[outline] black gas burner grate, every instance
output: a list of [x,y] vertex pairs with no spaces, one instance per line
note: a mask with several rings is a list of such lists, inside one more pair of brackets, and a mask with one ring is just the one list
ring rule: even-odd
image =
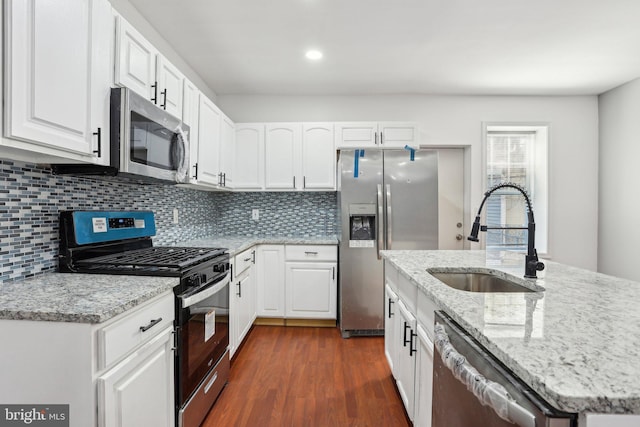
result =
[[143,269],[147,271],[180,270],[223,254],[227,250],[221,249],[182,247],[163,247],[161,246],[127,251],[76,261],[76,265],[86,267],[93,269],[116,270],[128,269],[133,270]]

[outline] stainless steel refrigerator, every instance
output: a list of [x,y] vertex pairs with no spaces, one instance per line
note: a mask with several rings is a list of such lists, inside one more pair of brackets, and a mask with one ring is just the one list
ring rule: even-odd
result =
[[438,189],[437,150],[412,150],[408,149],[392,150],[363,149],[359,150],[341,150],[338,164],[338,200],[341,221],[339,298],[340,326],[344,338],[354,335],[381,335],[384,331],[384,281],[383,262],[378,251],[386,249],[438,249]]

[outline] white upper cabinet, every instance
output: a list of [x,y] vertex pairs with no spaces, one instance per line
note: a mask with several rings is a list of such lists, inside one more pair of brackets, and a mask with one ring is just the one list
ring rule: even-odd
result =
[[198,126],[198,148],[197,179],[198,183],[203,183],[216,186],[220,184],[219,166],[221,127],[222,113],[214,103],[202,94],[200,94]]
[[162,108],[178,118],[182,118],[183,88],[185,77],[178,69],[162,56],[158,54],[157,59],[157,75],[158,87],[161,88],[158,97],[158,105]]
[[199,99],[200,93],[198,89],[192,82],[187,79],[184,80],[183,97],[183,121],[189,128],[188,141],[189,139],[189,158],[190,168],[188,172],[189,178],[191,180],[196,180],[196,171],[198,159],[198,133]]
[[234,176],[234,189],[250,189],[259,190],[263,188],[264,182],[264,149],[265,129],[264,124],[236,124],[235,156],[233,172]]
[[334,141],[334,127],[332,123],[303,123],[302,146],[302,188],[306,190],[335,190],[336,186],[336,151]]
[[221,128],[220,167],[220,172],[222,175],[221,187],[234,188],[234,180],[233,171],[235,156],[235,123],[223,113],[222,115]]
[[335,128],[336,148],[340,148],[353,147],[355,148],[378,147],[377,122],[360,122],[348,123],[336,123]]
[[131,25],[123,18],[120,15],[117,20],[117,31],[115,75],[115,83],[127,87],[132,90],[155,103],[157,102],[158,89],[156,83],[156,59],[158,52],[156,48],[148,41]]
[[236,154],[234,174],[236,179],[235,188],[289,191],[312,190],[336,190],[335,178],[336,156],[334,134],[334,125],[330,123],[257,123],[255,124],[238,124],[236,134]]
[[3,145],[66,159],[96,163],[108,163],[108,117],[111,76],[110,72],[113,26],[113,14],[108,0],[62,0],[58,1],[14,0],[5,2],[6,23],[5,80],[5,135],[28,143],[3,141]]
[[185,78],[183,74],[165,58],[160,54],[158,50],[131,25],[123,17],[119,16],[117,22],[117,31],[115,75],[115,83],[129,88],[182,120],[183,82]]
[[418,148],[420,142],[417,124],[413,122],[344,122],[340,123],[336,123],[336,148],[403,148],[408,145],[414,148]]
[[379,140],[381,148],[403,148],[408,145],[413,148],[417,149],[420,143],[418,125],[413,122],[380,122],[378,125]]
[[299,155],[302,128],[300,124],[292,123],[284,123],[282,124],[267,124],[265,130],[265,189],[287,189],[292,190],[296,189],[296,175],[298,175]]

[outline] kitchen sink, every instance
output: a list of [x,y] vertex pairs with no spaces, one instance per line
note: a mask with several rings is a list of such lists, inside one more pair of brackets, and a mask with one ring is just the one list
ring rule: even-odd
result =
[[471,292],[487,293],[504,292],[535,292],[535,290],[525,287],[519,284],[497,276],[487,273],[469,273],[447,272],[430,272],[430,274],[448,286],[455,289]]

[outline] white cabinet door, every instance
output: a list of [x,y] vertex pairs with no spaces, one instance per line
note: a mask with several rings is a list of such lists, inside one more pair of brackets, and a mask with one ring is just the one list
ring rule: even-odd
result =
[[92,114],[91,124],[92,133],[98,145],[93,148],[92,153],[96,155],[95,164],[110,165],[110,98],[113,79],[114,49],[115,17],[110,3],[106,0],[91,1],[92,13],[92,67],[91,74],[92,82],[91,86]]
[[234,176],[234,189],[253,189],[258,190],[263,188],[264,178],[264,124],[237,124],[236,129],[235,154],[234,166],[233,170]]
[[407,145],[413,148],[418,149],[420,142],[417,124],[413,122],[380,122],[378,125],[379,141],[381,148],[403,148]]
[[310,123],[303,125],[302,146],[302,185],[298,185],[298,188],[317,190],[336,190],[336,153],[334,137],[334,127],[332,123]]
[[286,308],[285,313],[287,318],[336,319],[337,303],[336,263],[326,262],[309,263],[301,262],[286,262]]
[[433,364],[434,350],[432,341],[429,338],[426,331],[419,323],[417,326],[417,344],[415,380],[415,406],[414,427],[431,427],[432,407]]
[[285,272],[284,249],[284,245],[262,245],[258,247],[257,256],[257,315],[264,317],[272,317],[283,318],[285,315]]
[[407,145],[417,149],[420,143],[418,125],[414,122],[351,122],[349,123],[336,123],[336,148],[365,148],[369,147],[388,148],[403,148]]
[[255,319],[255,272],[252,266],[239,278],[233,282],[232,291],[231,318],[233,322],[231,330],[233,335],[231,356],[233,355],[243,341],[250,329]]
[[198,182],[217,186],[220,182],[219,170],[220,152],[220,130],[222,113],[214,103],[201,93],[200,95],[198,127],[198,151],[197,178]]
[[282,124],[267,124],[265,130],[265,189],[290,189],[292,190],[296,188],[296,179],[301,138],[301,125],[292,123],[286,123]]
[[117,22],[117,30],[115,78],[115,83],[119,85],[127,87],[158,105],[158,100],[159,90],[156,78],[156,64],[158,52],[156,48],[147,40],[130,24],[123,18],[119,16]]
[[399,322],[395,320],[399,317],[397,305],[398,301],[398,295],[387,285],[385,285],[385,350],[385,355],[391,370],[394,374],[397,368],[398,346],[397,340],[398,332],[397,333]]
[[[98,127],[106,131],[108,123],[104,123],[108,109],[108,104],[102,104],[103,98],[108,98],[109,85],[105,80],[109,73],[109,58],[104,51],[110,49],[110,34],[101,34],[100,31],[109,31],[110,22],[102,21],[111,17],[110,5],[104,1],[72,0],[50,1],[21,0],[5,2],[6,23],[5,82],[6,135],[11,138],[33,142],[37,145],[55,150],[47,153],[96,163]],[[107,145],[105,136],[102,143],[103,147]]]
[[399,344],[398,359],[398,366],[396,380],[397,387],[409,418],[413,421],[414,417],[414,385],[415,377],[416,325],[416,319],[410,312],[405,305],[402,300],[398,300],[398,317],[400,322],[399,333],[397,340]]
[[120,363],[103,375],[98,379],[99,413],[99,427],[136,427],[140,426],[173,427],[175,423],[174,384],[173,327],[169,327]]
[[232,120],[222,113],[221,132],[220,163],[220,171],[222,174],[222,187],[234,188],[234,174],[233,170],[235,157],[235,125]]
[[189,128],[189,132],[188,136],[189,142],[189,162],[190,166],[188,173],[190,181],[196,180],[196,171],[198,160],[198,130],[199,100],[200,92],[196,86],[186,78],[184,81],[183,94],[183,107],[182,120]]
[[377,122],[344,122],[344,123],[335,123],[335,144],[337,149],[344,148],[366,148],[377,147],[379,143],[377,127]]
[[182,120],[183,106],[183,89],[185,77],[177,68],[161,55],[157,55],[157,70],[158,98],[157,105],[176,117]]

